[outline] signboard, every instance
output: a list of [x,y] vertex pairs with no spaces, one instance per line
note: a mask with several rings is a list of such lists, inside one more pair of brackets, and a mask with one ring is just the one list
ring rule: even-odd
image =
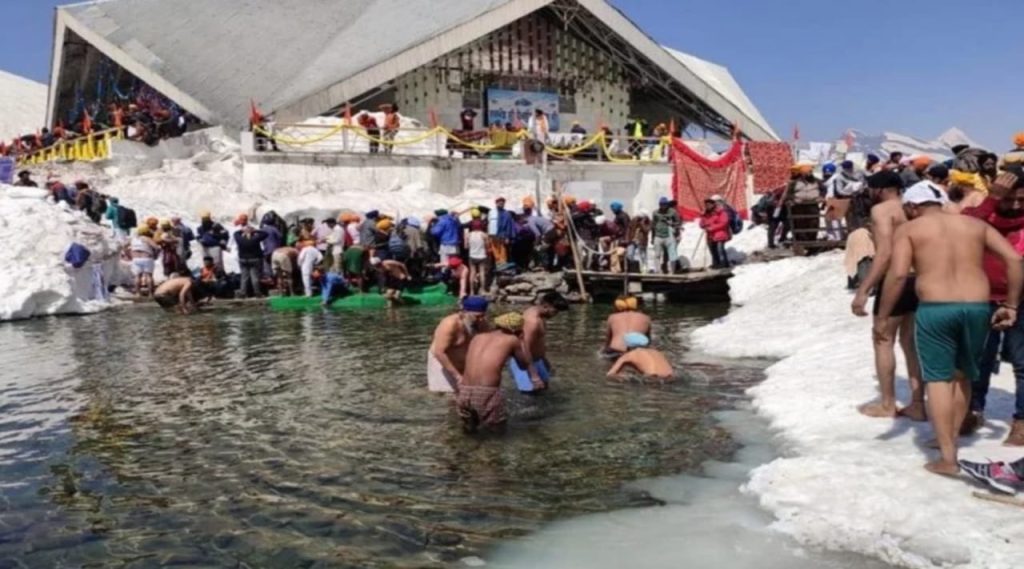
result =
[[488,89],[486,114],[487,124],[498,123],[502,125],[509,123],[514,124],[518,121],[524,128],[536,109],[542,109],[548,116],[549,129],[553,132],[559,130],[560,122],[560,113],[559,98],[558,93],[518,91],[499,89]]
[[15,170],[15,162],[13,158],[5,157],[0,159],[0,183],[7,184],[12,184],[13,182]]

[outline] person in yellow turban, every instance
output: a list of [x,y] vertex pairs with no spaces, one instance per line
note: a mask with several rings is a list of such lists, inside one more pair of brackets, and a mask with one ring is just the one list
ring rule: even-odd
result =
[[526,371],[535,390],[545,389],[545,385],[529,358],[521,340],[524,318],[519,312],[508,312],[494,319],[495,330],[476,334],[469,343],[465,358],[465,369],[458,387],[456,407],[466,433],[474,433],[481,429],[501,432],[505,427],[508,419],[505,398],[500,385],[505,367],[510,358]]
[[394,227],[394,222],[390,219],[385,218],[377,222],[376,227],[378,231],[384,232],[388,232]]
[[610,359],[616,359],[627,351],[625,336],[630,333],[640,333],[651,338],[651,318],[639,310],[639,299],[632,295],[622,295],[616,299],[615,304],[616,312],[610,315],[606,322],[606,330],[605,341],[601,351],[603,356]]
[[501,315],[495,318],[494,323],[496,327],[507,332],[518,333],[522,331],[524,322],[523,316],[517,312],[510,312]]

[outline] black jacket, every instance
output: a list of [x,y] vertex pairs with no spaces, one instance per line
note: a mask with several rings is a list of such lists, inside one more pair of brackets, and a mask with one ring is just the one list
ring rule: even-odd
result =
[[261,244],[268,236],[266,232],[259,230],[253,231],[247,235],[241,229],[234,234],[239,259],[262,259],[263,255]]

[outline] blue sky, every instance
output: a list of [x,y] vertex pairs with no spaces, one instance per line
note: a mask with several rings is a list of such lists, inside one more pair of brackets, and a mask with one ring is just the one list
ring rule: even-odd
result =
[[[1020,44],[1021,0],[861,0],[853,3],[824,0],[612,0],[631,18],[660,43],[727,66],[780,135],[788,138],[797,122],[805,139],[834,139],[851,126],[872,134],[888,129],[929,139],[952,126],[958,126],[979,142],[998,151],[1008,149],[1013,132],[1024,129],[1024,109],[1019,94],[1024,92],[1024,77],[1019,65],[1024,49]],[[4,50],[0,50],[0,69],[42,81],[48,77],[55,0],[0,0],[4,21]]]

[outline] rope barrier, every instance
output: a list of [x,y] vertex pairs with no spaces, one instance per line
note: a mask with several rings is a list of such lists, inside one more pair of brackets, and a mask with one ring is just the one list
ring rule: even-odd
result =
[[[494,144],[481,144],[468,141],[442,126],[435,127],[416,137],[397,139],[387,139],[370,135],[364,127],[342,123],[324,133],[305,139],[294,138],[270,131],[262,126],[253,126],[253,132],[282,144],[295,147],[312,145],[332,137],[343,131],[351,131],[357,136],[380,145],[391,146],[405,146],[419,143],[441,133],[451,142],[470,149],[486,153],[507,147]],[[605,157],[609,162],[637,164],[659,163],[665,149],[668,145],[669,137],[661,138],[651,154],[656,158],[618,158],[611,151],[606,133],[598,132],[578,145],[568,148],[560,148],[545,144],[545,152],[556,156],[567,157],[573,156],[596,146],[604,152]],[[523,130],[515,134],[517,141],[528,140]]]

